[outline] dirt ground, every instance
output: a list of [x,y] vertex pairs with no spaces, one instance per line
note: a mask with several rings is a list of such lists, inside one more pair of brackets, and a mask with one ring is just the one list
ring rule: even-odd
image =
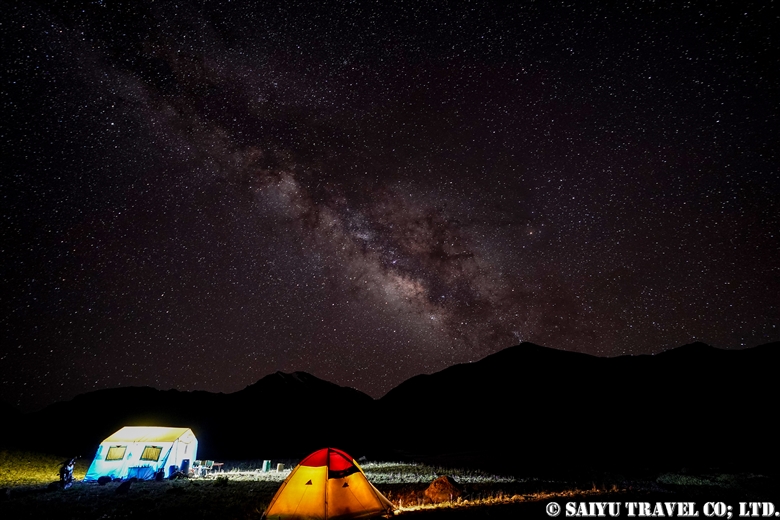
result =
[[[577,482],[527,481],[509,485],[501,484],[466,487],[464,495],[459,502],[436,506],[425,503],[424,494],[425,485],[376,486],[395,503],[404,505],[395,516],[426,520],[548,518],[547,509],[555,501],[561,509],[560,517],[566,516],[566,508],[588,507],[579,504],[594,502],[616,502],[621,504],[620,516],[627,516],[627,502],[649,504],[651,508],[662,502],[691,502],[701,518],[705,516],[704,506],[717,503],[726,513],[731,506],[734,518],[738,516],[739,503],[755,501],[772,502],[780,509],[780,487],[776,478],[759,475],[699,475],[668,474],[649,479],[624,480],[620,482]],[[159,482],[134,482],[125,494],[119,491],[119,483],[110,483],[104,486],[93,483],[76,482],[70,489],[49,489],[45,486],[8,487],[0,491],[0,517],[12,519],[30,519],[47,518],[88,520],[131,519],[209,518],[258,520],[279,485],[279,482],[245,481],[230,480],[229,474],[219,478],[200,480],[179,480]]]

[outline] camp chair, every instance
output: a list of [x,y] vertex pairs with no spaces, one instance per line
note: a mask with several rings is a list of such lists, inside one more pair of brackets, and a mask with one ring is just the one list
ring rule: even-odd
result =
[[203,474],[212,470],[214,464],[214,460],[203,460],[205,461],[201,461],[202,463]]
[[191,471],[192,475],[197,476],[202,476],[200,475],[201,467],[201,461],[199,460],[194,460],[193,462]]

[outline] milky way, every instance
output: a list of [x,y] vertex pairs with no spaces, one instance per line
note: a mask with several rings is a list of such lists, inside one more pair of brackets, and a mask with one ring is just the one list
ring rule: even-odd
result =
[[264,2],[76,2],[6,2],[2,7],[3,72],[3,192],[2,400],[28,410],[93,389],[132,385],[233,392],[276,370],[299,370],[379,396],[408,377],[476,359],[523,341],[604,356],[651,353],[699,340],[724,348],[742,348],[778,340],[778,100],[776,83],[777,9],[758,2],[731,7],[702,2],[665,6],[643,1],[607,9],[596,3],[449,4]]

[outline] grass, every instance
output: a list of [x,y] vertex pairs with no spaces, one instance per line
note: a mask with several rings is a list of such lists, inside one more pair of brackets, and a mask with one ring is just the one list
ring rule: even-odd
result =
[[[59,480],[59,470],[61,463],[68,458],[23,451],[13,451],[1,450],[0,455],[0,488],[48,484]],[[78,480],[83,479],[91,461],[78,460],[74,472],[74,478]]]
[[[494,484],[519,482],[516,478],[496,475],[476,470],[452,469],[431,466],[423,464],[394,462],[367,462],[360,465],[367,477],[374,485],[395,484],[428,484],[440,475],[448,475],[457,479],[459,483],[470,484]],[[245,461],[229,461],[224,463],[222,474],[235,481],[283,481],[299,461],[287,460],[283,471],[279,472],[274,469],[268,472],[261,472],[261,460],[255,466]]]
[[[47,485],[58,480],[59,465],[66,458],[19,451],[2,451],[0,455],[0,509],[4,518],[112,519],[134,518],[157,519],[177,517],[258,520],[280,485],[298,461],[285,461],[285,470],[261,472],[262,461],[244,461],[226,462],[222,472],[210,474],[202,478],[133,483],[127,495],[117,494],[118,482],[103,486],[82,482],[90,460],[79,460],[74,473],[76,481],[70,489],[49,491]],[[477,471],[401,462],[369,462],[360,464],[368,478],[398,509],[398,515],[424,514],[435,520],[437,514],[444,517],[480,518],[503,510],[507,518],[518,518],[517,508],[552,500],[627,500],[631,497],[657,496],[663,500],[675,500],[682,496],[699,496],[714,491],[743,500],[767,499],[771,490],[777,489],[776,480],[756,475],[667,473],[630,480],[622,475],[602,475],[596,480],[544,480],[533,478],[516,478]],[[423,493],[432,480],[445,474],[455,478],[462,490],[462,495],[453,501],[441,504],[431,504]]]
[[422,464],[391,462],[371,462],[360,465],[369,479],[374,485],[383,484],[416,484],[423,483],[427,484],[442,475],[447,475],[452,477],[462,484],[502,484],[515,483],[523,481],[513,477],[501,476],[477,470],[468,470],[453,468],[446,468]]
[[258,519],[278,487],[276,483],[262,482],[236,482],[215,479],[207,481],[189,480],[156,482],[137,482],[132,484],[129,492],[125,495],[116,494],[119,483],[110,483],[104,486],[90,483],[77,482],[69,489],[49,492],[44,489],[14,489],[0,500],[0,509],[11,518],[34,518],[113,519],[136,518],[159,519],[183,516],[196,519],[207,518]]

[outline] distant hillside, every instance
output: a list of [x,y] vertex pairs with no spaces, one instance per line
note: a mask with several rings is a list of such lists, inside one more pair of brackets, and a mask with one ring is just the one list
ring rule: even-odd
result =
[[[24,417],[17,444],[42,451],[89,456],[104,438],[125,425],[185,426],[192,428],[199,440],[201,458],[252,458],[293,456],[316,449],[326,444],[348,444],[357,453],[363,450],[365,441],[328,425],[338,425],[333,421],[341,418],[345,423],[351,419],[347,410],[361,410],[374,404],[373,399],[357,390],[341,387],[302,372],[288,374],[277,372],[238,392],[230,394],[199,392],[162,391],[147,387],[135,387],[96,391],[78,396],[71,401],[58,403]],[[315,429],[311,425],[323,425]]]
[[13,444],[44,452],[91,457],[98,442],[124,425],[188,426],[200,440],[200,457],[229,459],[298,457],[323,446],[338,446],[355,455],[454,461],[512,471],[582,468],[717,466],[773,471],[779,464],[770,406],[776,394],[774,379],[780,353],[779,342],[741,351],[719,350],[698,342],[656,355],[602,358],[524,343],[504,350],[473,363],[452,366],[437,373],[410,378],[377,401],[352,388],[341,387],[302,372],[272,374],[234,394],[164,391],[147,388],[124,388],[91,392],[32,414],[14,416]]
[[[0,421],[4,425],[15,425],[19,424],[22,414],[17,408],[7,403],[0,402]],[[14,427],[4,427],[0,429],[0,449],[13,444],[14,436]]]
[[579,466],[588,467],[713,465],[777,468],[776,432],[766,418],[773,413],[766,407],[776,396],[775,374],[780,354],[780,343],[737,351],[720,350],[698,342],[656,355],[602,358],[524,343],[504,350],[473,363],[453,366],[435,374],[414,377],[398,386],[380,400],[381,409],[400,418],[392,432],[396,444],[411,453],[480,459],[497,458],[517,467]]

